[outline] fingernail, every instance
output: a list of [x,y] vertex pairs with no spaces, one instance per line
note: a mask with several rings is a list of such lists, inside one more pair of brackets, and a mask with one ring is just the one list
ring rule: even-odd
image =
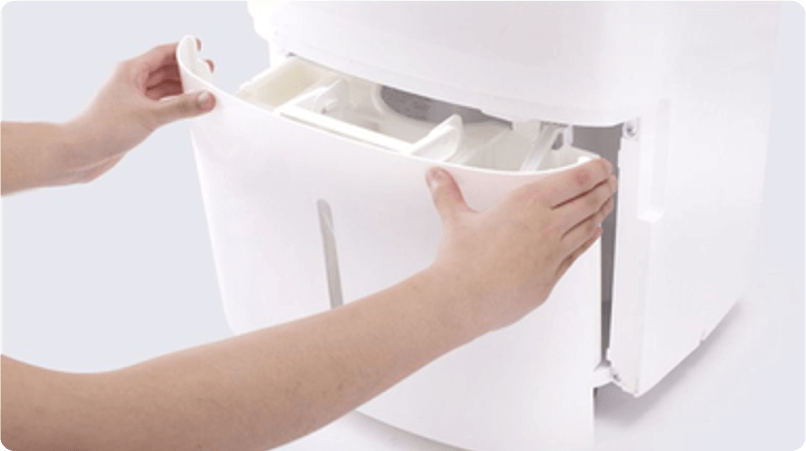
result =
[[426,177],[426,181],[430,188],[434,188],[435,184],[439,182],[444,179],[443,169],[438,168],[432,168],[427,172]]
[[198,95],[197,99],[197,103],[200,110],[204,111],[208,111],[212,109],[214,105],[214,98],[209,92],[205,91]]

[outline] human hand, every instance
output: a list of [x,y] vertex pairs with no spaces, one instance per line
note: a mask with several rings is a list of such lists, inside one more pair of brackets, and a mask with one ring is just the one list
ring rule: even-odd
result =
[[[159,45],[146,53],[118,64],[113,74],[84,111],[75,120],[63,125],[73,144],[65,154],[61,164],[63,183],[93,180],[114,166],[131,149],[143,141],[154,131],[161,126],[180,119],[197,116],[213,109],[216,99],[208,92],[201,92],[184,94],[175,54],[177,43]],[[213,61],[207,60],[209,66],[213,69]],[[202,47],[197,39],[197,46]]]
[[456,297],[462,305],[453,306],[455,311],[464,313],[474,334],[484,333],[513,323],[543,303],[557,282],[576,259],[602,235],[601,223],[612,210],[617,183],[611,163],[601,158],[569,170],[549,176],[516,190],[491,209],[481,212],[474,211],[466,204],[456,183],[446,171],[436,168],[428,171],[427,180],[443,224],[443,233],[437,257],[429,270],[460,292]]

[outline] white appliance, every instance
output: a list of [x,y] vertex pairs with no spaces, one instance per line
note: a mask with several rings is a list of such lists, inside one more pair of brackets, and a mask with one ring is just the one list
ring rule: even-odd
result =
[[258,33],[269,42],[271,66],[231,95],[217,88],[191,37],[181,41],[177,54],[185,90],[211,90],[219,100],[214,111],[193,121],[192,134],[221,293],[229,323],[237,334],[325,311],[382,289],[427,266],[435,254],[441,227],[423,179],[427,167],[442,166],[454,175],[472,207],[485,209],[515,187],[590,158],[604,157],[618,166],[620,183],[616,210],[606,225],[602,242],[583,255],[559,283],[546,304],[510,328],[489,334],[443,357],[358,409],[388,424],[446,444],[481,451],[585,447],[593,443],[594,387],[613,382],[636,397],[646,393],[702,342],[741,296],[759,218],[770,108],[771,76],[779,6],[768,3],[599,3],[252,2],[248,5]]

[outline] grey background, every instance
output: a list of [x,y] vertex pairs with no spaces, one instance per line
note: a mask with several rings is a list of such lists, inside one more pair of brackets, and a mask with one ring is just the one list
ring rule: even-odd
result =
[[[48,368],[72,371],[94,371],[117,368],[157,355],[229,336],[219,298],[187,126],[179,123],[158,131],[109,173],[92,184],[30,192],[3,198],[3,353]],[[804,442],[804,9],[796,3],[783,6],[762,223],[748,293],[708,342],[650,394],[635,401],[612,386],[599,391],[597,402],[597,449],[640,450],[704,449],[797,450]],[[156,44],[178,40],[183,34],[194,34],[204,41],[204,54],[216,60],[216,83],[230,92],[268,65],[266,43],[256,35],[243,3],[58,3],[11,3],[2,8],[3,119],[26,121],[63,121],[78,113],[109,74],[115,62],[140,54]],[[290,446],[295,449],[371,449],[395,434],[390,430],[361,435],[369,423],[355,418],[342,421],[344,433],[331,428]],[[423,447],[397,438],[397,449]],[[381,442],[362,442],[365,435]]]

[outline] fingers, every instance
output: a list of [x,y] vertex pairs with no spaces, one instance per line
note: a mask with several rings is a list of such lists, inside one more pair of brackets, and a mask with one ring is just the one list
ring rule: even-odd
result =
[[593,214],[581,222],[576,225],[563,236],[563,246],[569,253],[578,247],[588,239],[600,228],[603,221],[613,210],[615,203],[614,199],[611,197]]
[[541,193],[541,195],[551,207],[556,207],[590,190],[607,179],[613,172],[613,167],[605,158],[600,158],[585,163],[569,170],[554,174],[540,181],[539,185],[544,188]]
[[181,78],[178,65],[168,65],[160,68],[148,75],[148,78],[144,86],[148,89],[167,81],[171,80],[174,81],[179,81]]
[[159,100],[165,97],[179,95],[183,93],[183,89],[181,81],[171,80],[167,80],[147,90],[145,95],[152,100]]
[[185,94],[169,99],[154,103],[153,111],[158,127],[180,119],[194,117],[212,110],[215,105],[215,99],[212,94],[206,91]]
[[459,188],[452,176],[445,170],[438,168],[431,168],[426,175],[426,181],[431,192],[435,207],[444,223],[449,223],[455,220],[458,215],[472,211],[467,205]]
[[[164,66],[149,74],[145,86],[146,88],[150,88],[167,80],[180,80],[181,78],[178,65],[173,63],[172,65]],[[205,61],[210,69],[211,73],[215,71],[215,67],[214,62],[210,59],[206,59]]]
[[576,260],[583,254],[601,237],[603,231],[600,227],[595,230],[593,235],[588,238],[582,245],[577,248],[567,257],[562,261],[557,270],[556,275],[556,279],[561,278]]
[[133,62],[136,70],[142,70],[148,73],[156,71],[164,66],[172,65],[176,65],[176,49],[178,45],[178,42],[160,45],[134,59]]
[[603,205],[610,200],[617,189],[617,181],[615,175],[611,175],[603,182],[598,184],[591,190],[557,207],[556,210],[562,214],[568,229],[572,228],[601,209]]

